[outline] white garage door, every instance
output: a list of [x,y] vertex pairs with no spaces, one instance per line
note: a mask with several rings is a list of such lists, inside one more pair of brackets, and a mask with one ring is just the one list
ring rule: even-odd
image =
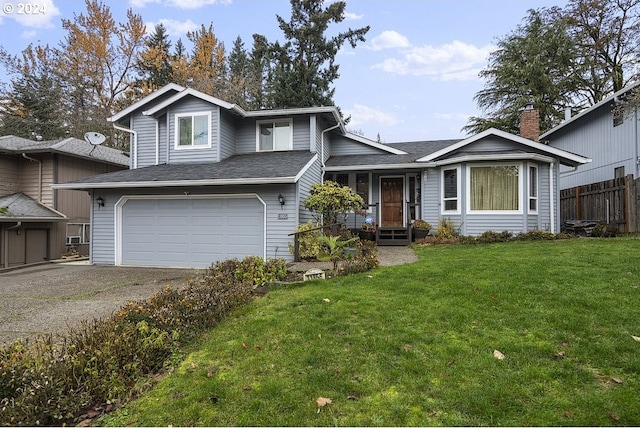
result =
[[171,199],[128,199],[122,207],[122,265],[138,266],[179,267],[205,268],[216,262],[231,258],[241,259],[248,255],[264,256],[264,207],[260,200],[254,197],[242,198],[225,198],[198,199],[193,198]]

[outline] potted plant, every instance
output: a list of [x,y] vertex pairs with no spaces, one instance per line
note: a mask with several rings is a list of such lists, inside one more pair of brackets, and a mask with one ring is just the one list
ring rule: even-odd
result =
[[416,219],[413,223],[412,235],[414,240],[417,239],[423,239],[427,237],[432,227],[429,223],[425,221],[420,219]]
[[369,222],[365,221],[361,226],[360,230],[359,230],[358,234],[361,240],[366,240],[370,241],[375,242],[376,238],[376,227],[375,222]]

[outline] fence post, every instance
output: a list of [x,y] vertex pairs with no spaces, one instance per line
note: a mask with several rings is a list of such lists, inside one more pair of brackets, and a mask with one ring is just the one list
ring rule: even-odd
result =
[[640,179],[634,180],[632,175],[627,175],[625,178],[625,189],[626,219],[626,231],[629,233],[634,233],[638,232],[638,212],[637,208],[638,202],[638,183],[640,183]]
[[580,196],[580,186],[576,186],[575,191],[575,215],[576,219],[582,219],[581,216]]

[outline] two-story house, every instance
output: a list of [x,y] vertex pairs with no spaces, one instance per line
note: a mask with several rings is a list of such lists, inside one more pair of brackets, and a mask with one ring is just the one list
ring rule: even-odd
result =
[[96,264],[174,267],[206,267],[215,261],[252,255],[293,259],[287,248],[298,225],[311,219],[311,214],[302,206],[313,184],[330,179],[351,187],[364,198],[371,217],[377,221],[379,244],[408,244],[406,231],[418,217],[436,225],[441,217],[450,218],[463,234],[476,235],[488,230],[522,232],[538,229],[558,231],[558,171],[560,163],[573,167],[589,162],[587,158],[497,130],[489,130],[466,139],[388,144],[381,144],[348,132],[337,107],[318,107],[249,111],[195,90],[170,83],[110,118],[116,128],[131,134],[131,169],[59,184],[55,188],[89,191],[92,196],[91,261]]
[[1,136],[0,141],[0,268],[4,268],[40,262],[58,258],[72,248],[82,254],[88,254],[90,231],[89,219],[91,200],[87,193],[67,190],[54,190],[52,186],[57,183],[128,168],[130,159],[120,151],[106,147],[92,145],[85,141],[72,138],[49,141],[35,141],[13,136]]
[[624,177],[630,174],[640,178],[640,123],[637,108],[631,110],[622,108],[622,100],[640,85],[640,81],[628,86],[588,108],[573,116],[568,115],[562,123],[541,135],[540,139],[550,146],[571,152],[582,154],[594,160],[588,165],[578,168],[563,165],[560,176],[560,188],[565,189]]

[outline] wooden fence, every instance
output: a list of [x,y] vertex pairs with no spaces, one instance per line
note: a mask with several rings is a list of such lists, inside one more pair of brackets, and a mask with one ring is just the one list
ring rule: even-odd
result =
[[624,177],[562,190],[560,194],[560,213],[562,222],[569,220],[596,220],[614,226],[622,233],[633,233],[640,232],[640,211],[638,207],[640,203],[640,178],[634,180],[634,175],[628,175]]

